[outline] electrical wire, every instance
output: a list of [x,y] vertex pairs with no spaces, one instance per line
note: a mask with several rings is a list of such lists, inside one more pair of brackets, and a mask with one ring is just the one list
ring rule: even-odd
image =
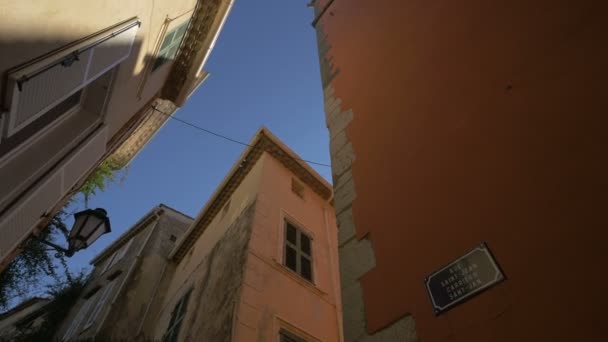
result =
[[[189,126],[198,130],[225,140],[248,147],[254,147],[247,143],[233,139],[229,137],[223,135],[204,128],[182,119],[174,116],[174,115],[164,112],[158,109],[154,106],[152,106],[152,109],[159,113],[167,116],[172,119],[177,121],[185,125]],[[312,164],[325,167],[331,167],[331,165],[323,163],[317,162],[295,157],[296,159]]]

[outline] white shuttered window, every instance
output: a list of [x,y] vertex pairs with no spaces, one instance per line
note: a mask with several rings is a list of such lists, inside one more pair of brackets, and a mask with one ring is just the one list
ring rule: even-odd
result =
[[100,34],[85,40],[68,49],[9,73],[5,98],[9,108],[6,122],[5,135],[9,137],[41,116],[56,105],[127,58],[130,54],[131,50],[139,25],[138,19],[132,19]]
[[116,283],[115,281],[110,281],[105,288],[101,294],[98,301],[97,301],[95,306],[88,316],[88,318],[83,329],[86,329],[93,325],[93,324],[106,305],[106,304],[110,298],[112,293],[113,293],[113,289]]
[[87,299],[83,304],[77,313],[74,317],[68,329],[65,333],[62,339],[63,341],[67,341],[71,340],[74,335],[78,332],[78,329],[85,316],[89,311],[92,305],[92,304],[96,303],[97,297],[98,299],[99,292],[96,292],[93,296]]

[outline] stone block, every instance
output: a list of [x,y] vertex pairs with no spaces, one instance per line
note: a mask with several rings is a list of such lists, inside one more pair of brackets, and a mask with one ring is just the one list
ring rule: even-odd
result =
[[334,94],[334,87],[332,85],[328,85],[328,86],[324,88],[324,96],[325,98],[332,97]]
[[341,213],[345,209],[350,206],[356,197],[355,186],[352,177],[352,171],[349,169],[339,177],[335,183],[335,192],[334,199],[335,209],[336,213]]
[[346,170],[350,168],[355,159],[355,154],[351,143],[347,143],[341,150],[335,154],[331,155],[332,163],[332,175],[335,177],[342,175]]
[[356,240],[358,239],[351,239],[345,244],[339,247],[340,276],[342,287],[347,286],[359,280],[358,279],[363,275],[376,266],[375,257],[371,243],[368,239]]
[[332,138],[339,133],[345,129],[350,123],[353,119],[354,115],[353,111],[350,109],[345,111],[341,112],[333,117],[331,121],[328,122],[328,126],[330,131],[330,137]]
[[340,150],[348,143],[348,139],[345,131],[344,130],[339,132],[332,137],[331,136],[330,145],[330,154],[332,155],[336,153]]
[[326,119],[326,121],[328,124],[332,122],[338,114],[339,115],[342,111],[342,106],[341,108],[342,100],[338,98],[332,96],[325,99],[324,108]]
[[344,335],[344,341],[346,342],[355,341],[366,334],[365,323],[365,313],[361,287],[359,283],[356,282],[347,287],[342,286],[343,319]]
[[349,240],[355,237],[355,231],[356,233],[355,226],[353,216],[352,208],[348,208],[338,215],[337,216],[337,221],[339,229],[338,230],[338,245],[341,246]]

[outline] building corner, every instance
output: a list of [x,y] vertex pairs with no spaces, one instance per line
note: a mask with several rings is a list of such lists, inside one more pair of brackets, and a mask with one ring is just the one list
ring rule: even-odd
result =
[[356,236],[355,222],[352,205],[357,195],[355,182],[353,178],[352,166],[356,159],[356,155],[347,133],[347,128],[356,115],[353,111],[335,92],[333,81],[340,73],[340,69],[331,55],[331,40],[325,30],[323,16],[334,1],[314,1],[315,18],[312,24],[316,31],[322,84],[323,89],[325,118],[330,137],[330,151],[334,192],[334,201],[338,231],[338,248],[341,292],[343,311],[343,334],[345,342],[398,341],[418,341],[414,320],[411,314],[403,317],[381,330],[373,333],[368,332],[366,314],[360,278],[376,266],[374,249],[367,236],[360,239]]

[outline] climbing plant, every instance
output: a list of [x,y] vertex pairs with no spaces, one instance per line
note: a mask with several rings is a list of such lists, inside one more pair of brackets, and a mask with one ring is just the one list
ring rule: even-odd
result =
[[103,161],[89,177],[80,189],[79,192],[83,195],[85,207],[88,207],[89,199],[99,191],[105,191],[107,186],[117,181],[122,182],[126,176],[127,170],[124,166],[119,163],[114,159],[110,157]]
[[46,294],[50,301],[42,310],[44,310],[42,322],[39,326],[33,327],[28,324],[18,325],[18,333],[13,337],[13,341],[22,342],[49,341],[55,334],[73,306],[80,296],[86,284],[87,274],[82,272],[75,276],[70,276],[66,281],[53,284],[48,286]]
[[[59,245],[65,244],[69,233],[65,223],[70,215],[68,208],[76,202],[72,198],[51,220],[45,229],[37,237],[31,237],[22,244],[21,252],[0,274],[0,310],[5,310],[18,299],[22,299],[31,296],[32,290],[39,288],[43,277],[51,277],[57,283],[61,282],[62,278],[71,279],[65,256],[57,253],[38,240],[42,239],[53,242],[59,238]],[[88,208],[88,201],[99,191],[105,191],[108,185],[118,180],[122,181],[126,175],[126,169],[112,158],[107,158],[94,171],[79,190],[84,200],[84,206]],[[63,269],[63,274],[58,273]]]
[[[63,255],[58,255],[59,265],[55,262],[54,258],[55,252],[48,250],[48,246],[33,237],[24,242],[21,253],[0,273],[0,309],[6,309],[18,297],[24,298],[39,284],[41,279],[45,276],[50,276],[56,281],[60,281],[61,278],[58,273],[58,268],[62,267],[68,276],[69,274],[65,258]],[[65,208],[52,218],[47,228],[38,236],[49,241],[55,241],[58,236],[63,236],[67,233],[64,222],[67,215]]]

